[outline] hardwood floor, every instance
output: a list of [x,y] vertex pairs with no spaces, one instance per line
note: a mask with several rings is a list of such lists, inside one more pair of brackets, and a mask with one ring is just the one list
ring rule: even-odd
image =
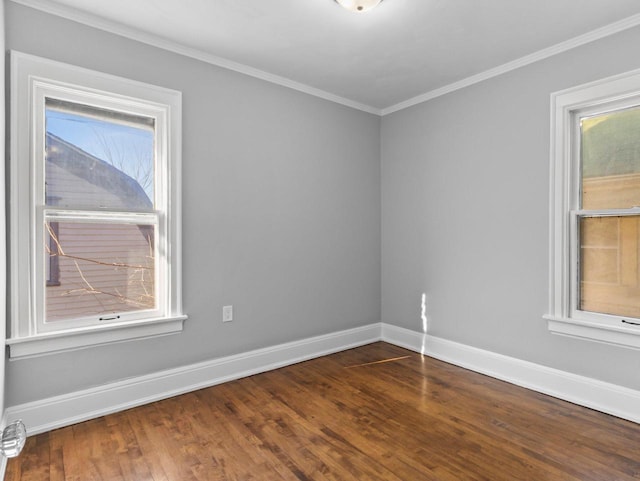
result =
[[21,457],[9,461],[6,480],[39,481],[78,480],[127,481],[328,480],[452,481],[473,480],[550,480],[619,481],[640,479],[640,425],[567,403],[383,343],[377,343],[202,390],[29,438]]

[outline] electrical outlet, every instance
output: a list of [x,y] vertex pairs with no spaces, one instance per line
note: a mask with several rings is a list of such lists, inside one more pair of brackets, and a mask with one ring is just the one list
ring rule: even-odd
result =
[[233,306],[229,305],[231,306],[223,306],[223,315],[222,322],[231,322],[233,319]]

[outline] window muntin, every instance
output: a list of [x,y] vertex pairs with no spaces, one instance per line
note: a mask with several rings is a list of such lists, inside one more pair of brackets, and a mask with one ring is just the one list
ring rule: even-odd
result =
[[[116,341],[179,332],[186,317],[182,312],[181,293],[180,172],[181,136],[181,96],[178,92],[24,54],[11,52],[11,146],[9,170],[10,220],[10,335],[7,340],[11,357],[29,356]],[[147,139],[132,149],[129,141],[118,144],[136,151],[135,162],[129,157],[107,156],[86,141],[87,134],[70,133],[69,125],[90,127],[91,133],[99,132],[103,138],[137,136]],[[128,273],[114,284],[99,286],[98,279],[119,274]],[[94,304],[71,312],[79,298],[93,298]],[[70,266],[76,277],[76,287],[65,286]],[[66,316],[53,309],[56,302],[69,310]],[[99,298],[119,297],[119,302],[108,305]],[[64,296],[55,297],[46,293],[66,288]],[[75,267],[80,257],[90,265]],[[73,161],[62,154],[72,152]],[[150,174],[145,184],[142,173]],[[121,244],[114,249],[114,238]]]

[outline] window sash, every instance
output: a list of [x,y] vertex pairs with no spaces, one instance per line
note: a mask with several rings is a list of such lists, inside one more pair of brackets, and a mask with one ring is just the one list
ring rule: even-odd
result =
[[134,117],[141,116],[149,119],[153,119],[155,131],[154,154],[155,163],[154,170],[154,199],[150,199],[156,210],[168,213],[170,206],[171,186],[169,180],[169,163],[170,147],[168,135],[170,118],[167,106],[139,100],[110,93],[103,93],[77,86],[61,85],[53,81],[35,79],[33,83],[33,98],[31,136],[33,166],[32,189],[35,206],[46,206],[45,189],[45,162],[46,104],[48,99],[88,106],[103,110],[110,110]]
[[[33,292],[32,321],[36,334],[121,324],[165,317],[169,311],[168,273],[167,258],[162,253],[166,252],[167,235],[165,222],[160,222],[168,208],[168,142],[166,138],[168,117],[165,108],[113,94],[87,90],[79,87],[57,84],[51,81],[35,80],[34,85],[33,129],[34,155],[34,171],[32,187],[35,207],[32,216],[32,240],[35,250],[31,284]],[[131,116],[142,116],[153,120],[155,129],[154,156],[155,160],[154,177],[154,197],[152,201],[157,211],[125,211],[60,208],[53,209],[46,206],[45,179],[46,151],[45,146],[47,101],[52,99],[103,110],[109,110]],[[69,221],[148,224],[155,226],[155,289],[156,309],[117,313],[115,319],[99,319],[107,316],[89,316],[46,322],[45,311],[46,284],[41,279],[46,259],[42,246],[44,242],[44,219],[51,221]]]
[[45,226],[46,222],[68,223],[77,222],[82,224],[147,225],[154,227],[154,288],[155,308],[116,312],[100,315],[73,317],[64,320],[46,321],[46,302],[47,290],[46,279],[34,275],[35,307],[35,321],[37,332],[45,333],[84,327],[101,326],[112,324],[119,324],[151,318],[159,318],[167,316],[168,302],[165,294],[167,286],[167,274],[166,259],[163,254],[162,241],[160,234],[161,217],[160,213],[142,213],[79,211],[60,209],[40,209],[36,221],[35,235],[36,239],[34,245],[40,247],[36,248],[35,261],[35,271],[44,273],[48,259],[44,246],[47,236]]
[[[169,198],[168,183],[168,141],[166,137],[168,117],[165,108],[109,93],[102,93],[37,79],[34,84],[32,132],[33,144],[33,172],[31,188],[35,205],[31,214],[32,241],[34,256],[30,282],[32,293],[31,322],[35,333],[48,333],[73,329],[98,327],[110,324],[124,324],[131,322],[165,317],[170,310],[169,304],[171,296],[169,290],[167,258],[165,254],[168,234],[166,222],[162,222],[167,216]],[[153,120],[156,132],[154,146],[155,167],[154,172],[154,197],[152,201],[157,211],[125,211],[61,208],[52,209],[46,205],[45,175],[46,157],[45,141],[46,131],[46,107],[48,98],[104,110],[110,110],[132,116],[140,115]],[[46,258],[43,247],[45,237],[44,228],[45,219],[51,221],[115,222],[149,224],[155,226],[156,250],[155,271],[156,309],[117,313],[115,319],[105,320],[95,316],[83,317],[47,322],[45,316],[46,278],[43,283]]]
[[566,109],[564,113],[569,122],[565,124],[564,138],[565,144],[562,154],[565,159],[565,176],[568,181],[564,186],[566,203],[563,209],[568,219],[566,227],[567,232],[565,248],[567,267],[567,276],[562,287],[566,291],[563,311],[565,316],[572,319],[601,323],[606,325],[619,326],[628,317],[599,312],[588,311],[580,309],[581,282],[580,275],[580,263],[581,247],[579,225],[579,218],[595,217],[638,215],[640,208],[635,206],[627,209],[610,209],[590,210],[582,209],[582,140],[581,121],[586,118],[603,115],[631,108],[637,107],[640,103],[640,98],[637,94],[620,98],[606,99],[578,104]]
[[582,319],[590,321],[603,322],[619,325],[624,320],[630,320],[640,322],[640,318],[629,316],[593,311],[584,310],[580,308],[581,304],[581,288],[583,280],[581,277],[581,251],[583,247],[581,241],[580,223],[581,219],[592,218],[621,217],[636,217],[640,216],[640,206],[628,209],[592,210],[576,210],[570,212],[570,236],[571,240],[570,247],[570,294],[569,317],[577,319]]
[[625,98],[607,99],[607,101],[596,102],[592,105],[583,105],[569,110],[570,128],[565,134],[569,137],[568,141],[569,151],[567,155],[570,182],[568,196],[569,219],[568,253],[569,269],[566,289],[568,290],[567,314],[569,318],[601,323],[617,326],[625,319],[630,317],[602,312],[589,311],[581,309],[581,291],[582,285],[580,260],[582,249],[579,226],[581,218],[616,216],[632,216],[640,214],[640,207],[635,206],[625,209],[606,209],[592,210],[582,209],[582,194],[583,190],[582,167],[582,132],[581,123],[583,119],[605,115],[637,107],[640,102],[638,95]]

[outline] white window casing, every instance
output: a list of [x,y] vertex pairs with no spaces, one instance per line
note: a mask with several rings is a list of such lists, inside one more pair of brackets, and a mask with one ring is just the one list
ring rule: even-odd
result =
[[[182,310],[181,267],[181,93],[176,91],[73,66],[17,52],[11,52],[10,154],[9,199],[10,333],[7,340],[12,358],[38,355],[106,343],[179,332],[186,317]],[[44,197],[45,129],[44,117],[45,101],[49,98],[154,119],[155,130],[154,155],[154,209],[136,212],[75,208],[59,208],[46,205]],[[94,322],[77,319],[47,324],[44,319],[45,254],[42,247],[44,220],[55,222],[93,222],[148,225],[154,229],[156,307]]]
[[581,217],[627,216],[640,214],[640,208],[614,209],[599,211],[588,211],[580,209],[580,148],[579,121],[581,117],[616,111],[630,107],[640,105],[640,70],[636,70],[551,94],[550,205],[549,284],[549,298],[548,313],[543,316],[547,321],[549,330],[554,333],[632,348],[640,348],[640,319],[594,312],[582,311],[577,304],[579,284],[579,255],[578,222]]

